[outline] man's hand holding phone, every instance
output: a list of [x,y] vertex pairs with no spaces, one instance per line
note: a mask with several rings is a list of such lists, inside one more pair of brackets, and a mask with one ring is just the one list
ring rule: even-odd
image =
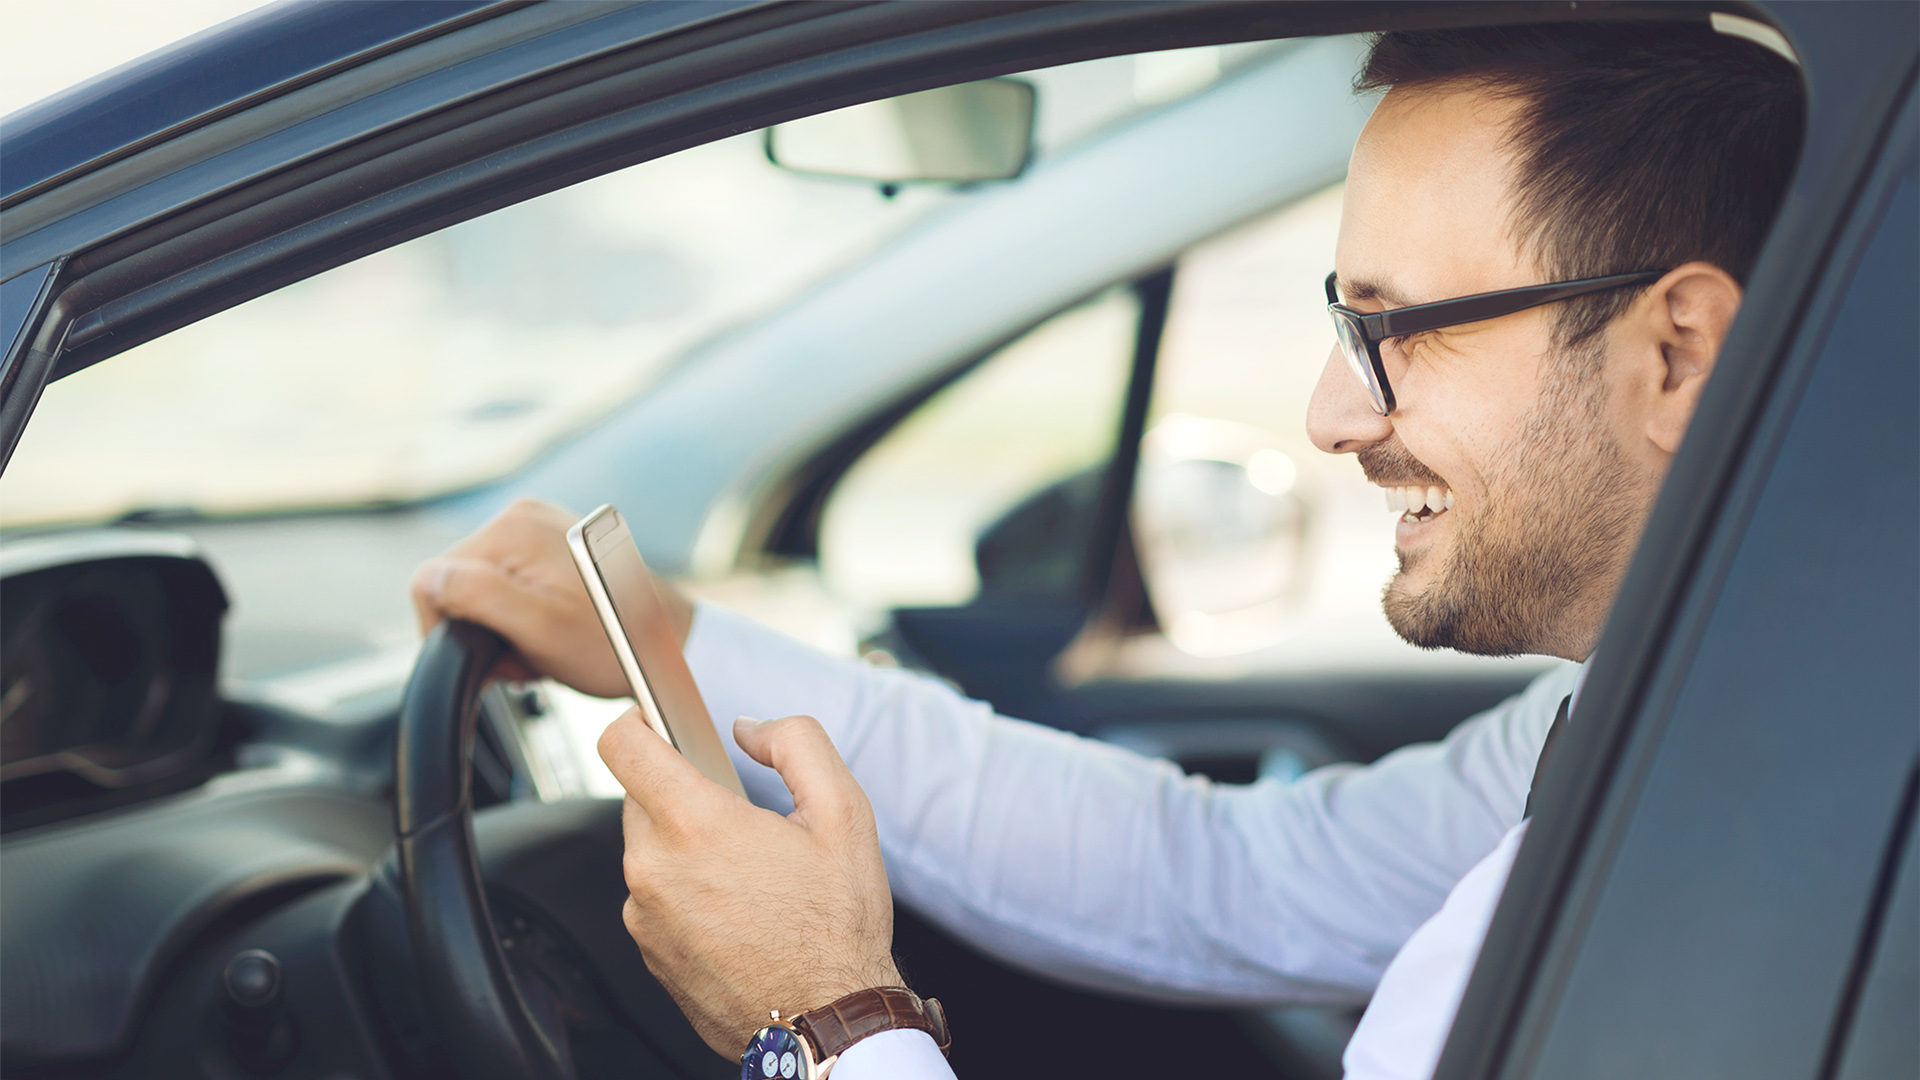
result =
[[[509,640],[518,654],[500,674],[514,678],[550,677],[586,694],[609,698],[626,696],[630,691],[568,548],[566,533],[579,516],[561,508],[527,498],[513,503],[474,534],[421,566],[412,580],[411,594],[423,633],[447,618],[465,619],[488,627]],[[683,647],[693,620],[693,605],[668,583],[655,578],[654,584],[679,642]]]
[[635,709],[611,724],[599,739],[600,755],[628,793],[623,816],[626,844],[623,868],[630,895],[624,920],[646,963],[710,1047],[735,1060],[772,1008],[788,1016],[827,1004],[855,990],[902,984],[891,955],[893,910],[872,807],[817,720],[801,715],[763,723],[742,717],[734,723],[734,739],[753,759],[776,770],[794,795],[795,811],[785,816],[753,805],[707,778],[657,736]]

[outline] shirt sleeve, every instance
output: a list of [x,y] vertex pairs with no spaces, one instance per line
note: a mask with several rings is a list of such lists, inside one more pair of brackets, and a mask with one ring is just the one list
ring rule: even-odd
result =
[[839,1056],[831,1071],[831,1080],[954,1080],[955,1074],[931,1036],[917,1029],[896,1029],[875,1034],[855,1043]]
[[688,644],[688,659],[751,796],[763,805],[790,810],[791,799],[777,775],[743,756],[727,733],[733,716],[813,715],[822,722],[873,804],[892,888],[901,902],[1011,965],[1091,988],[1174,1002],[1258,1005],[1295,1001],[1364,1002],[1398,948],[1441,906],[1450,889],[1518,823],[1545,729],[1580,670],[1572,664],[1544,675],[1521,694],[1464,722],[1442,742],[1404,748],[1369,766],[1331,765],[1294,781],[1221,786],[1113,745],[1001,716],[934,679],[825,655],[716,605],[702,604]]

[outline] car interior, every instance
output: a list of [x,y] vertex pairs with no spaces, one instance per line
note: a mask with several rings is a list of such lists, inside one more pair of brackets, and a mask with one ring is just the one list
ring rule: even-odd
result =
[[[1345,150],[1370,104],[1348,90],[1361,20],[1262,10],[1197,16],[1165,33],[1117,19],[1109,43],[1078,50],[1039,37],[1019,64],[956,59],[932,74],[856,71],[809,107],[743,108],[732,135],[704,131],[551,167],[536,184],[390,224],[237,292],[182,301],[112,344],[78,330],[0,482],[0,910],[5,910],[0,1063],[8,1076],[472,1077],[474,1059],[546,1053],[526,1076],[721,1077],[737,1069],[704,1045],[646,969],[621,923],[619,789],[592,754],[596,730],[624,708],[550,683],[491,680],[500,640],[459,628],[421,646],[406,595],[411,570],[521,495],[626,511],[648,561],[700,598],[733,607],[830,652],[925,672],[1010,715],[1165,758],[1218,784],[1285,783],[1323,764],[1372,761],[1514,694],[1549,664],[1425,654],[1395,639],[1378,610],[1392,520],[1350,460],[1324,461],[1304,438],[1303,407],[1332,341],[1317,286],[1330,261]],[[894,942],[906,977],[946,1005],[959,1075],[1058,1076],[1088,1068],[1063,1028],[1125,1032],[1126,1075],[1333,1076],[1364,1001],[1220,1010],[1113,998],[983,954],[901,905]],[[1232,144],[1158,189],[1098,178],[1162,167],[1198,131]],[[592,62],[638,74],[536,88],[541,96],[645,94],[647,68],[613,55]],[[1266,129],[1254,99],[1304,127]],[[9,309],[44,281],[7,279]],[[471,1026],[450,1032],[443,1003],[456,1000]]]

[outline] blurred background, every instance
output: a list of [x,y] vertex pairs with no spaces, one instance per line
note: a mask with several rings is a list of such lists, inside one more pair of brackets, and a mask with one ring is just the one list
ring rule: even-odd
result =
[[0,38],[0,117],[163,47],[264,5],[262,0],[167,0],[163,3],[143,3],[138,0],[0,0],[0,13],[8,32]]

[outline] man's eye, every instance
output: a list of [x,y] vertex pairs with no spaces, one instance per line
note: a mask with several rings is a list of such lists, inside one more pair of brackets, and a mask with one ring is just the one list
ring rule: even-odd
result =
[[1420,349],[1428,335],[1424,334],[1409,334],[1383,339],[1381,343],[1382,349],[1404,357],[1412,355]]
[[1416,357],[1431,351],[1437,342],[1437,334],[1431,330],[1411,334],[1403,335],[1383,341],[1383,346],[1389,348],[1403,357]]

